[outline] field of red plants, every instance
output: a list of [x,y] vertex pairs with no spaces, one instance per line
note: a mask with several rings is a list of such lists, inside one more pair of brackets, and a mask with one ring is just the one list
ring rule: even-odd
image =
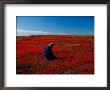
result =
[[[16,40],[16,74],[94,74],[94,37],[92,36],[53,36],[55,35],[51,36],[47,35],[48,36],[42,36],[38,35],[40,36],[25,36],[17,37]],[[56,57],[57,57],[55,60],[51,61],[45,60],[43,56],[43,49],[51,42],[55,44],[55,45],[53,48],[53,52]]]

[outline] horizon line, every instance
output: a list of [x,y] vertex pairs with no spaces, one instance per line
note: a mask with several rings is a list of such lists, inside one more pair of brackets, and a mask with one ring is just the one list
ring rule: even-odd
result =
[[77,34],[75,35],[15,35],[18,36],[94,36],[94,34],[87,34],[81,35]]

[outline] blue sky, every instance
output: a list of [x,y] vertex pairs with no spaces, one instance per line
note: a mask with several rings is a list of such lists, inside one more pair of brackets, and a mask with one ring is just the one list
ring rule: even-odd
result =
[[16,22],[17,36],[21,36],[36,35],[94,35],[94,16],[16,16]]

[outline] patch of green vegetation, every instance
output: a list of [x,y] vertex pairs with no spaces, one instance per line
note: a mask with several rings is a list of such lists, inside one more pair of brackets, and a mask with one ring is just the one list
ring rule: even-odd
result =
[[78,69],[74,68],[75,69],[66,69],[62,72],[58,73],[61,74],[79,74],[80,73]]

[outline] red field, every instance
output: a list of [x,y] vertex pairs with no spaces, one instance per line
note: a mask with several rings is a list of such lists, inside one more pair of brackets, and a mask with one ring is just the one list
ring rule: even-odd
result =
[[[25,36],[23,37],[17,37],[16,46],[16,74],[94,74],[94,37],[90,36]],[[52,61],[45,60],[43,56],[43,51],[44,47],[45,47],[52,42],[56,45],[53,48],[53,52],[57,58],[58,59],[56,59]]]

